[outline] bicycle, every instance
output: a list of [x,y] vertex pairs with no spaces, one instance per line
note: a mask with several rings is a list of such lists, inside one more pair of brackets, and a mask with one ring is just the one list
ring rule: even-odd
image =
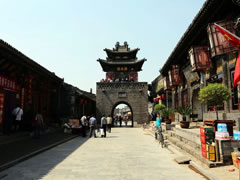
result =
[[159,141],[159,145],[161,142],[161,147],[164,148],[166,146],[164,141],[164,137],[162,133],[162,129],[161,124],[158,128]]

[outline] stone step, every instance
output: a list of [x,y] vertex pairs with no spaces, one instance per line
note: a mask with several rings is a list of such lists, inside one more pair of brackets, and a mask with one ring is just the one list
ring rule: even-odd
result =
[[221,162],[213,162],[208,160],[203,157],[202,156],[201,151],[181,141],[179,141],[179,139],[173,136],[170,136],[168,135],[166,136],[168,141],[172,143],[181,149],[185,152],[191,155],[202,162],[204,164],[211,168],[212,167],[220,166],[224,164]]

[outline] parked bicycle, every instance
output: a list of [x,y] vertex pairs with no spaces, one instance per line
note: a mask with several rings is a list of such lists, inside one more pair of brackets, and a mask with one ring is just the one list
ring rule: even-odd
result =
[[162,128],[160,125],[158,128],[159,141],[159,145],[161,142],[161,146],[162,148],[166,147],[164,140],[164,137],[162,133]]

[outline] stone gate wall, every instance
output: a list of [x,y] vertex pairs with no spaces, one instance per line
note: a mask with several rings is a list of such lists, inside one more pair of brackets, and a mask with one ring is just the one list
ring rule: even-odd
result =
[[96,88],[97,86],[96,97],[96,115],[98,122],[100,119],[102,114],[108,115],[112,113],[113,108],[115,108],[117,104],[124,103],[125,103],[130,106],[133,112],[133,117],[134,127],[138,124],[142,124],[148,121],[148,96],[147,92],[148,90],[148,86],[147,82],[105,82],[98,82]]

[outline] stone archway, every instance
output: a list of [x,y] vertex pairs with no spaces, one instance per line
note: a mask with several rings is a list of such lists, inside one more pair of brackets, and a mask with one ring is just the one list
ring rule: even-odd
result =
[[147,92],[148,88],[148,84],[145,82],[125,82],[119,83],[115,82],[111,83],[103,82],[99,82],[98,84],[97,82],[96,101],[96,117],[99,122],[102,115],[103,114],[107,115],[111,114],[114,108],[119,102],[123,102],[131,107],[132,114],[134,115],[133,118],[133,127],[140,126],[146,122],[148,122],[148,96]]
[[[131,118],[128,119],[128,121],[131,121],[130,125],[125,125],[125,127],[133,127],[133,123],[134,125],[133,120],[133,116],[134,116],[132,108],[130,104],[124,101],[120,101],[114,104],[111,112],[111,115],[114,119],[114,111],[118,105],[123,104],[127,105],[130,109],[131,113]],[[119,126],[122,127],[123,126],[123,122],[122,122],[118,125],[116,122],[117,120],[117,122],[120,121],[115,119],[115,125],[115,126]],[[124,119],[123,120],[124,122]]]

